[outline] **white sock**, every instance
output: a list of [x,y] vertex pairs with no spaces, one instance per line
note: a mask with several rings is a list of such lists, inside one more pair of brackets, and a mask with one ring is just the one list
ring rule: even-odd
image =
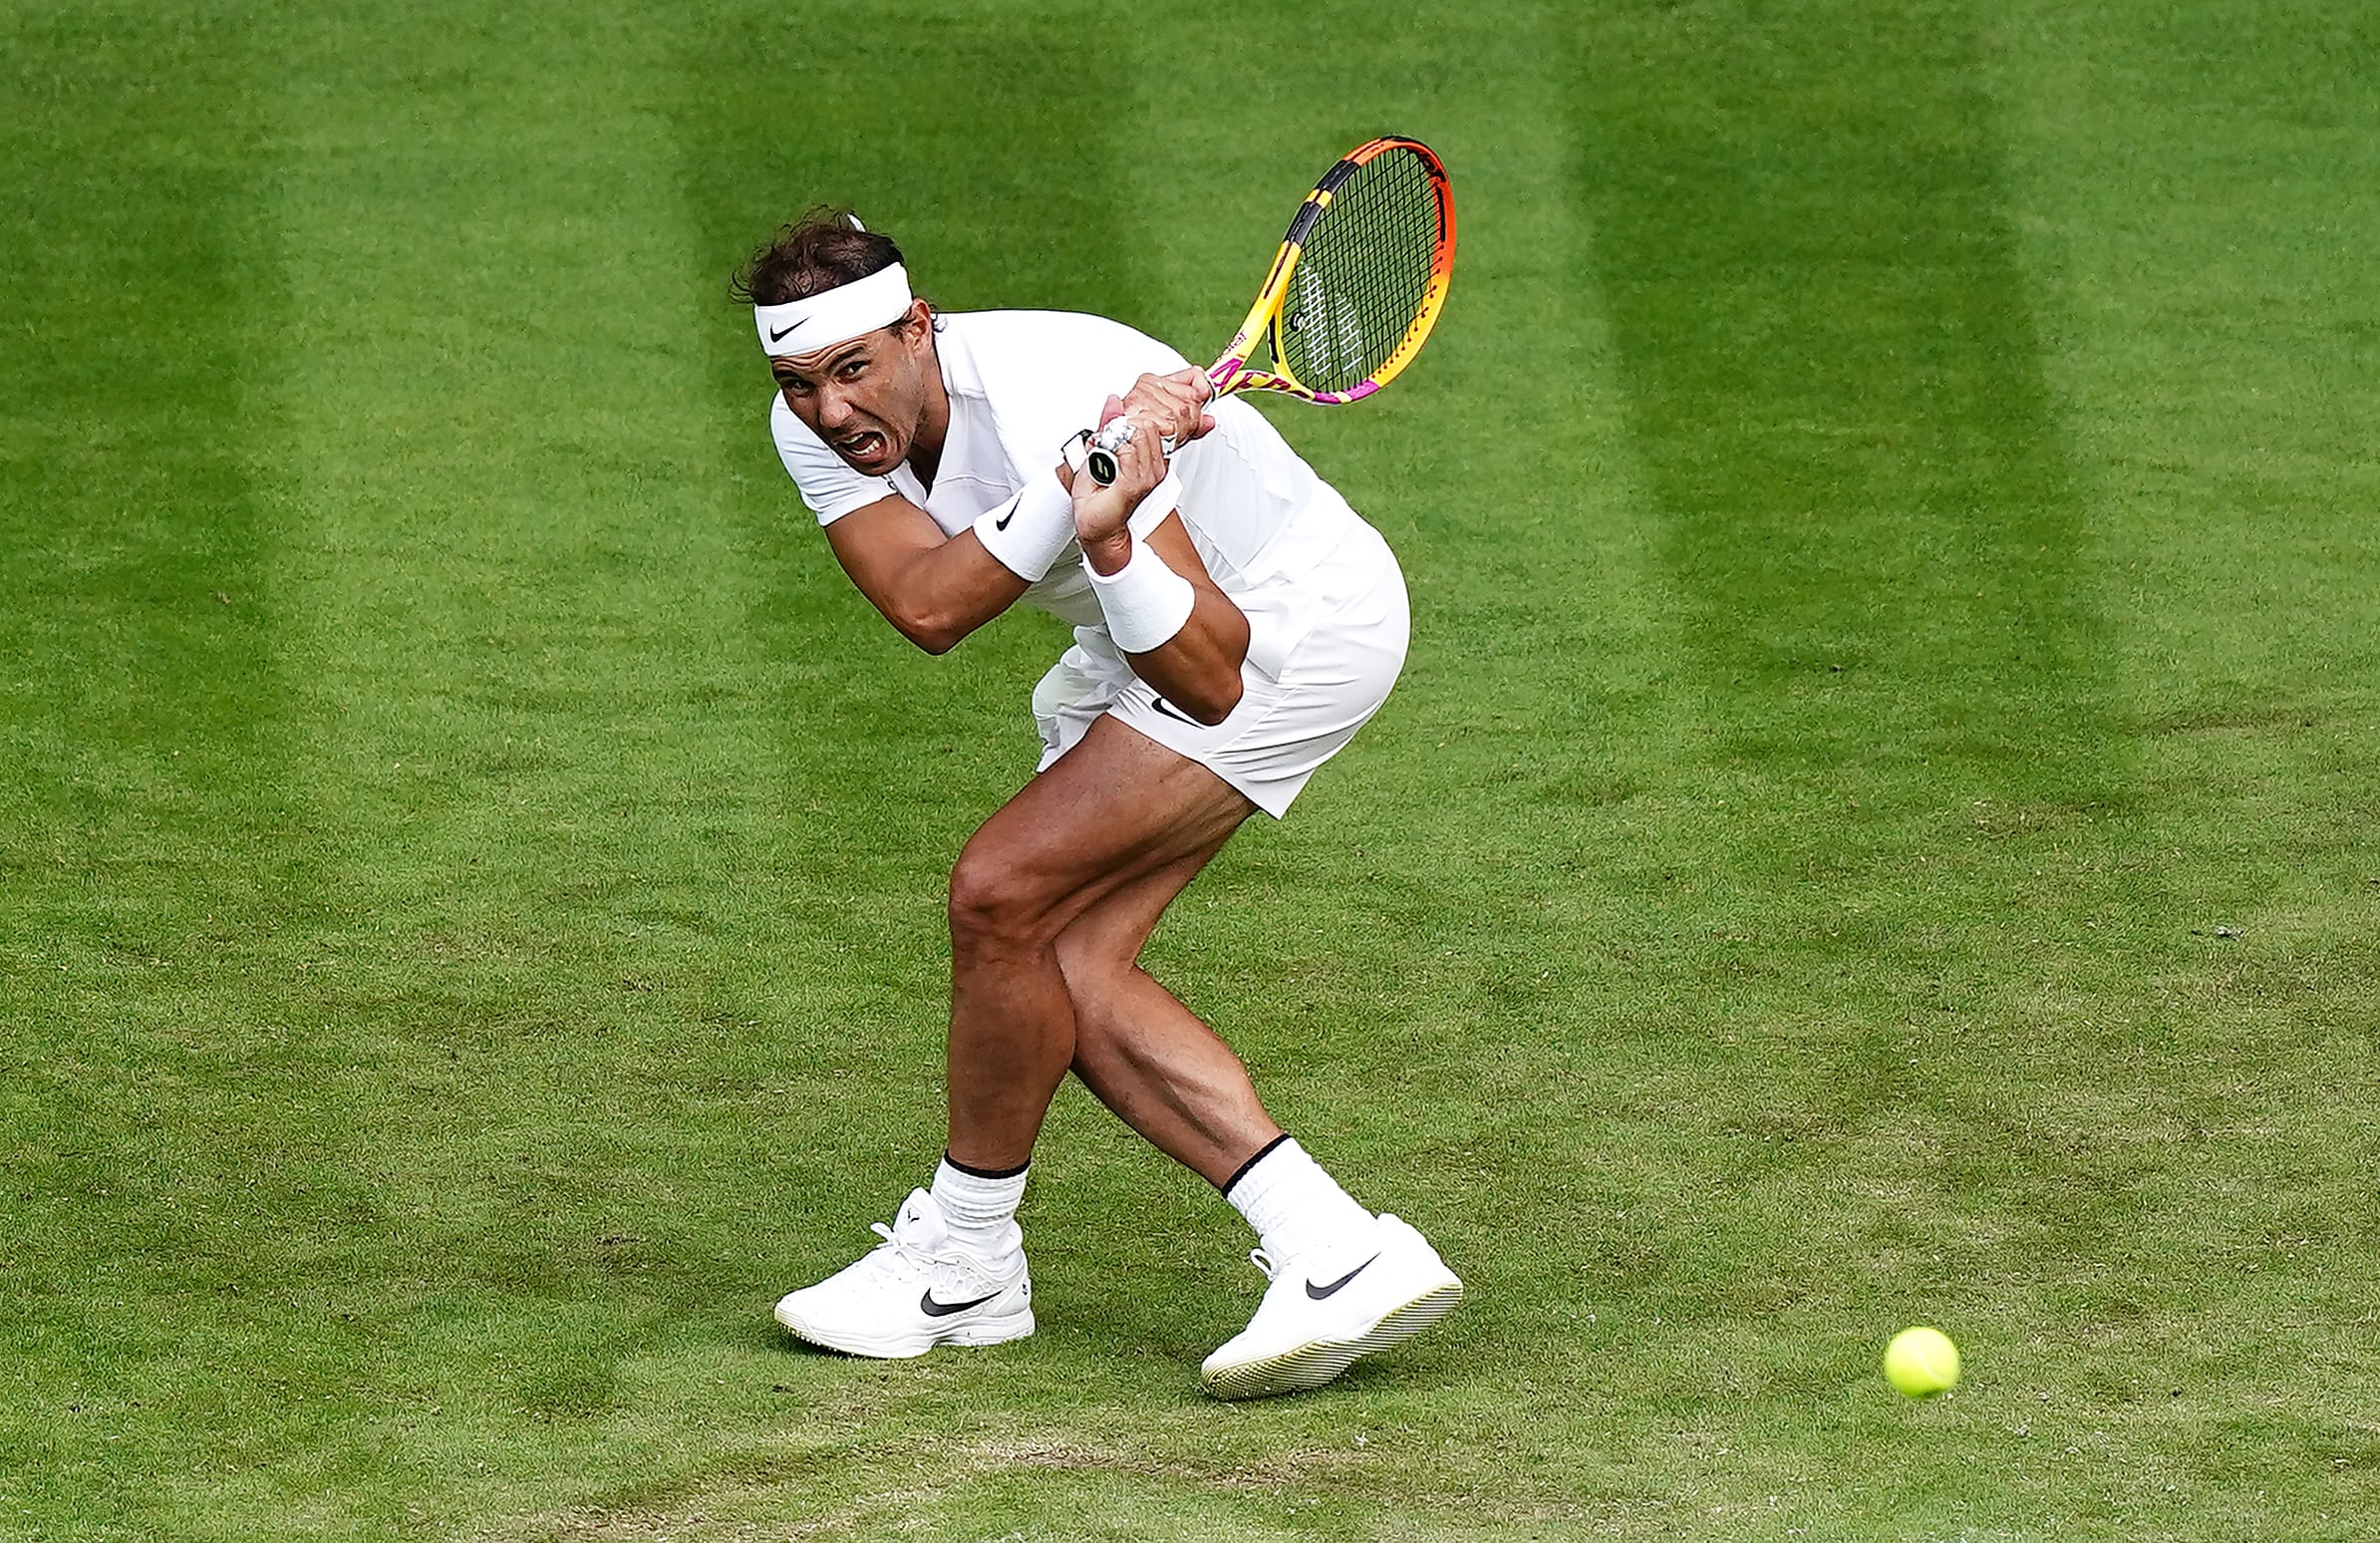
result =
[[1370,1238],[1376,1223],[1375,1216],[1355,1201],[1294,1139],[1284,1135],[1241,1169],[1225,1189],[1225,1196],[1258,1231],[1264,1251],[1278,1263],[1338,1245],[1359,1246]]
[[942,1213],[950,1236],[956,1243],[989,1262],[1001,1260],[1021,1247],[1022,1233],[1014,1219],[1027,1183],[1029,1168],[1020,1168],[1008,1174],[984,1175],[955,1166],[946,1155],[934,1173],[930,1193]]

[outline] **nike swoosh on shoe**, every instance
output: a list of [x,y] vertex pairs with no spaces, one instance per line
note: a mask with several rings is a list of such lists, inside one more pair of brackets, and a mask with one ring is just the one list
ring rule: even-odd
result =
[[929,1317],[940,1318],[978,1307],[992,1300],[1001,1293],[995,1292],[971,1301],[953,1304],[945,1304],[937,1301],[929,1288],[921,1297],[920,1308]]
[[1306,1284],[1306,1292],[1309,1298],[1316,1301],[1324,1301],[1336,1294],[1376,1261],[1381,1255],[1376,1254],[1329,1285],[1319,1286],[1309,1279]]

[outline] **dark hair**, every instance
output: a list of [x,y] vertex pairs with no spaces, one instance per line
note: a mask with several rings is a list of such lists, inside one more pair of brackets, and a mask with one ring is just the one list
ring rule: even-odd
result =
[[902,261],[900,249],[888,236],[854,227],[849,210],[820,204],[807,210],[754,251],[731,279],[730,294],[736,300],[754,305],[780,305],[861,279]]

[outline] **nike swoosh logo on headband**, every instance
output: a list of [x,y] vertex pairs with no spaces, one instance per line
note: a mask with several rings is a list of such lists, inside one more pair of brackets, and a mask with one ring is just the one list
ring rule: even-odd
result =
[[781,330],[769,329],[768,341],[772,344],[782,341],[785,337],[805,323],[808,318],[798,319]]

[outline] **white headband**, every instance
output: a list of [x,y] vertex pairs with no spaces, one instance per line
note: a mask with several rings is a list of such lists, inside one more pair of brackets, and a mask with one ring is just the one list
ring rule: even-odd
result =
[[764,352],[771,356],[807,354],[890,325],[907,314],[913,301],[903,265],[896,263],[863,278],[784,304],[753,307],[758,335]]

